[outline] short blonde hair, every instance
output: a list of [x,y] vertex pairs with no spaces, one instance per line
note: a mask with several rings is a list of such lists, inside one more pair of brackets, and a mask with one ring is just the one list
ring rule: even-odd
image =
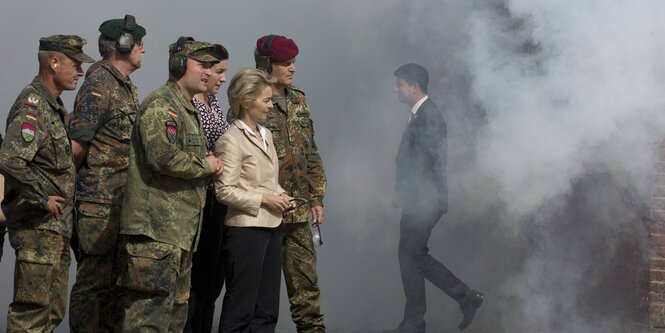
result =
[[234,75],[230,82],[227,92],[230,108],[228,115],[228,119],[236,119],[240,118],[243,106],[254,101],[259,95],[263,89],[277,83],[277,80],[264,71],[253,68],[242,68]]

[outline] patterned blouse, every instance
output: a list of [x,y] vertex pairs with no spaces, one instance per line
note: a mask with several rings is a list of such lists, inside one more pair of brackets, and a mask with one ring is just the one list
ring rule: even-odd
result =
[[200,111],[204,133],[206,137],[206,153],[213,153],[214,151],[215,144],[219,137],[227,131],[229,127],[229,124],[226,120],[221,110],[217,97],[212,94],[208,94],[207,97],[210,108],[195,98],[192,101],[195,107]]

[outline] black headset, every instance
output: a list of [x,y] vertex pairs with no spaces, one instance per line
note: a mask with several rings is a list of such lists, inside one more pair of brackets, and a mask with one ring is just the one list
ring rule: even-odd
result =
[[261,55],[267,53],[272,42],[278,35],[268,35],[262,44],[260,50],[256,49],[254,53],[256,65],[256,69],[262,69],[270,74],[272,70],[272,55]]
[[178,38],[177,42],[169,48],[169,73],[177,79],[181,78],[186,72],[187,56],[180,53],[183,48],[185,43],[189,41],[194,41],[194,38],[190,37],[183,36]]
[[118,38],[117,43],[117,50],[121,53],[127,53],[131,52],[134,46],[135,42],[134,38],[130,32],[134,31],[136,27],[135,16],[127,14],[124,19],[124,24],[123,31],[122,35]]

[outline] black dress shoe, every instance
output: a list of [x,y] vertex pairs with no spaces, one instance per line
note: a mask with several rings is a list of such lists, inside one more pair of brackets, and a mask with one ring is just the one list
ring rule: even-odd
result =
[[419,325],[414,324],[403,321],[402,321],[398,327],[394,329],[385,331],[382,333],[425,333],[425,324]]
[[481,305],[484,299],[484,295],[476,290],[472,290],[460,303],[460,309],[463,314],[463,318],[458,327],[461,331],[462,330],[466,329],[471,323],[474,318],[475,314],[477,310]]

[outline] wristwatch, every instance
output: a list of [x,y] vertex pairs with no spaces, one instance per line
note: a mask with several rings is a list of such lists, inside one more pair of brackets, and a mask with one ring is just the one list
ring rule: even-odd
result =
[[40,202],[45,210],[46,208],[47,210],[47,205],[49,200],[49,196],[46,194],[45,193],[41,199],[40,198]]

